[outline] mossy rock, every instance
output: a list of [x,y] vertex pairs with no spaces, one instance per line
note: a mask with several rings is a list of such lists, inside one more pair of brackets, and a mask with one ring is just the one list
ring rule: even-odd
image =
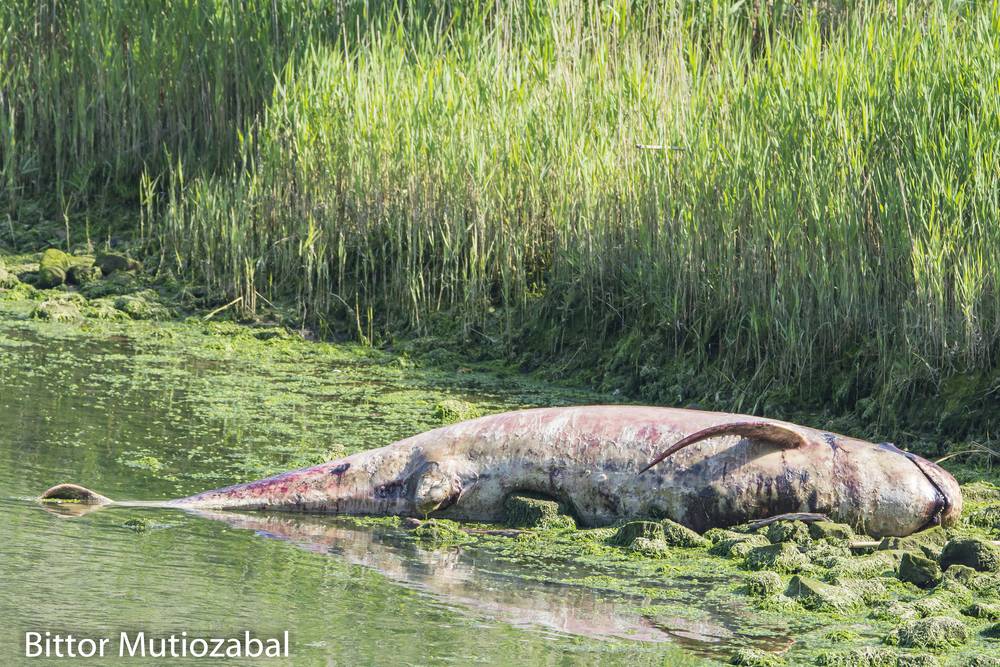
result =
[[966,603],[958,602],[939,595],[930,595],[913,601],[909,604],[918,614],[922,618],[953,615]]
[[512,494],[504,501],[505,522],[512,527],[549,529],[560,528],[567,528],[571,529],[576,527],[575,521],[557,501],[527,494]]
[[147,320],[164,319],[169,316],[169,311],[155,300],[157,296],[152,291],[147,290],[130,296],[120,296],[114,301],[115,308],[126,314],[130,318],[134,320]]
[[813,564],[826,568],[833,568],[841,563],[854,557],[846,541],[823,539],[811,541],[803,547],[803,552]]
[[435,418],[442,424],[451,424],[475,418],[481,414],[477,407],[468,402],[456,399],[446,399],[439,402],[434,406],[433,413]]
[[996,623],[983,630],[981,634],[985,637],[991,639],[1000,639],[1000,623]]
[[948,540],[948,533],[941,527],[936,527],[905,537],[886,537],[879,543],[878,550],[912,551],[920,554],[928,558],[937,559],[942,549]]
[[764,598],[773,596],[781,592],[783,585],[782,578],[777,573],[769,571],[754,572],[745,578],[745,587],[748,595],[755,597]]
[[133,259],[122,253],[112,252],[103,252],[98,254],[95,260],[95,265],[100,268],[104,276],[109,276],[117,272],[137,271],[142,268],[141,262]]
[[957,564],[952,564],[944,574],[944,581],[957,583],[973,591],[979,590],[981,586],[981,577],[977,571],[965,565]]
[[693,530],[668,519],[664,519],[659,522],[663,530],[664,536],[664,541],[668,546],[688,548],[702,548],[710,546],[710,541]]
[[431,519],[421,523],[410,534],[422,541],[437,544],[460,544],[470,542],[472,538],[455,523],[447,520]]
[[981,620],[992,621],[1000,621],[1000,605],[976,602],[964,609],[962,613],[967,616]]
[[806,576],[794,575],[785,591],[787,597],[797,600],[804,607],[815,611],[838,612],[844,613],[854,611],[860,608],[863,603],[860,597],[851,590],[843,586],[829,585]]
[[923,615],[910,604],[896,600],[883,604],[874,605],[870,617],[876,620],[896,623],[920,619]]
[[809,530],[805,523],[798,521],[778,521],[767,526],[765,534],[768,540],[773,544],[785,542],[791,542],[797,544],[804,544],[810,541]]
[[115,307],[115,300],[107,297],[94,299],[89,301],[83,312],[87,317],[102,320],[119,321],[131,319],[128,315]]
[[897,667],[939,667],[941,664],[939,659],[933,655],[925,654],[905,654],[897,656],[896,663]]
[[989,656],[985,655],[979,655],[973,657],[966,663],[966,667],[1000,667],[1000,657]]
[[663,541],[642,537],[638,537],[627,547],[629,551],[640,554],[646,557],[655,558],[661,558],[667,556],[670,552],[670,546]]
[[854,593],[867,605],[873,605],[885,599],[890,593],[887,587],[880,578],[873,578],[869,579],[860,579],[842,580],[835,585],[846,587]]
[[[821,654],[816,660],[816,664],[828,667],[898,667],[903,664],[910,665],[914,663],[902,662],[903,656],[898,655],[894,650],[883,647],[861,647],[846,651],[826,652]],[[917,656],[905,656],[908,658]]]
[[787,664],[781,656],[758,649],[750,648],[742,648],[737,650],[730,660],[730,665],[738,665],[748,667],[775,667]]
[[939,560],[941,567],[946,570],[951,566],[957,564],[963,565],[982,572],[995,572],[1000,571],[1000,547],[985,540],[973,538],[956,538],[951,540],[945,545]]
[[711,554],[721,556],[735,558],[743,558],[747,556],[752,549],[770,544],[764,535],[733,533],[733,536],[723,538],[716,542],[710,549]]
[[109,278],[99,281],[94,281],[81,285],[79,289],[80,293],[90,299],[114,296],[120,296],[134,293],[141,288],[141,283],[135,276],[129,273],[116,273]]
[[73,257],[62,251],[54,248],[49,248],[43,254],[39,263],[39,268],[35,286],[44,289],[56,287],[65,283],[68,271],[73,264]]
[[855,531],[847,524],[826,521],[811,522],[808,526],[808,531],[811,538],[815,540],[827,539],[831,540],[846,541],[852,540],[855,536]]
[[794,544],[786,542],[771,544],[752,548],[746,556],[745,565],[752,570],[769,570],[784,573],[794,573],[799,572],[809,565],[809,560]]
[[80,309],[78,305],[72,301],[60,299],[50,299],[39,304],[31,311],[31,316],[36,319],[47,320],[55,322],[70,322],[79,320],[83,317]]
[[665,543],[664,536],[664,531],[662,525],[656,522],[650,521],[633,521],[622,525],[612,537],[607,542],[613,546],[629,547],[638,538],[644,538],[652,541]]
[[92,264],[82,263],[71,265],[66,274],[66,283],[73,285],[83,285],[95,281],[100,280],[102,276],[101,270]]
[[826,578],[832,581],[836,581],[845,578],[869,579],[889,574],[894,575],[898,569],[903,552],[899,551],[877,551],[872,554],[864,556],[847,559],[831,568]]
[[711,528],[702,535],[713,544],[718,544],[724,540],[744,537],[745,534],[737,531],[721,528]]
[[2,265],[0,265],[0,290],[6,290],[16,288],[20,282],[17,276],[10,272]]
[[856,642],[861,640],[861,635],[854,631],[849,629],[835,629],[825,634],[823,638],[828,641],[840,643],[851,642]]
[[898,578],[903,581],[911,583],[922,589],[932,588],[940,583],[942,579],[942,571],[937,562],[911,552],[905,552],[902,557],[898,571]]
[[914,648],[940,650],[965,645],[970,639],[969,631],[961,621],[947,616],[936,616],[912,621],[892,631],[886,638],[886,643],[909,648]]

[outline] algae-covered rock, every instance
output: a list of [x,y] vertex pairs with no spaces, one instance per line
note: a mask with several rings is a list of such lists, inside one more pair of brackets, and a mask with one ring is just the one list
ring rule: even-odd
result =
[[36,319],[48,320],[55,322],[68,322],[83,319],[79,306],[72,301],[60,299],[50,299],[39,304],[31,311],[31,316]]
[[752,548],[747,555],[745,563],[748,568],[754,570],[770,570],[785,573],[793,573],[798,572],[809,565],[809,560],[795,545],[787,542],[772,544]]
[[455,523],[447,520],[430,519],[422,523],[411,532],[413,536],[422,541],[440,544],[459,544],[471,541],[471,537]]
[[886,643],[911,648],[942,649],[959,646],[968,642],[970,638],[968,629],[962,622],[956,619],[944,616],[938,616],[911,621],[892,631],[886,638]]
[[73,258],[65,252],[51,247],[44,252],[40,261],[36,284],[40,288],[46,289],[56,287],[66,282],[67,272],[73,263]]
[[897,623],[905,621],[915,620],[922,617],[922,614],[915,609],[911,604],[905,603],[898,601],[892,601],[873,605],[873,609],[870,615],[873,619],[882,621],[895,622]]
[[948,540],[948,534],[944,529],[938,526],[906,537],[885,537],[878,546],[878,550],[910,551],[919,553],[928,558],[936,559]]
[[621,526],[617,531],[609,540],[609,544],[616,546],[628,547],[638,538],[644,538],[653,541],[664,543],[664,532],[663,528],[659,523],[651,521],[632,521]]
[[911,552],[905,552],[902,557],[898,572],[898,578],[903,581],[912,583],[918,587],[924,589],[933,587],[940,583],[942,578],[942,572],[937,562]]
[[136,260],[130,258],[125,254],[114,252],[104,252],[97,255],[95,262],[105,276],[109,276],[116,272],[131,271],[141,270],[142,264]]
[[80,293],[90,299],[130,294],[140,289],[141,283],[132,273],[119,272],[106,279],[82,284],[79,288]]
[[82,263],[77,263],[69,267],[66,274],[66,283],[73,285],[83,285],[101,279],[102,275],[100,269],[92,264]]
[[752,648],[742,648],[737,650],[730,660],[730,665],[737,665],[749,667],[775,667],[787,664],[782,657],[775,654]]
[[[720,556],[735,558],[745,558],[751,550],[757,547],[764,546],[770,544],[764,535],[733,533],[731,536],[727,536],[715,535],[718,539],[710,549],[710,553]],[[706,536],[711,532],[713,531],[709,531]]]
[[169,311],[156,301],[156,294],[150,290],[145,290],[132,295],[121,296],[115,299],[115,307],[134,320],[164,319],[169,316]]
[[710,544],[708,540],[697,533],[697,532],[668,519],[664,519],[659,522],[663,530],[665,543],[669,546],[678,547],[706,547]]
[[896,667],[939,667],[941,663],[939,659],[933,655],[925,654],[905,654],[897,656]]
[[912,601],[910,605],[918,614],[922,618],[941,616],[954,614],[957,608],[961,607],[963,603],[958,601],[958,604],[944,596],[931,595],[920,599]]
[[714,544],[718,544],[724,540],[744,537],[746,534],[736,531],[723,528],[711,528],[704,533],[703,536],[704,537]]
[[810,537],[816,540],[825,539],[840,540],[845,541],[853,539],[855,536],[853,529],[848,524],[838,523],[827,521],[817,521],[809,524],[808,529]]
[[966,664],[966,667],[1000,667],[1000,657],[983,655],[973,656]]
[[664,557],[670,553],[670,547],[662,540],[652,539],[644,537],[636,537],[627,548],[630,551],[652,558],[657,558]]
[[450,424],[471,419],[480,416],[480,412],[473,404],[457,399],[446,399],[437,403],[434,407],[433,413],[435,418],[442,424]]
[[846,541],[827,539],[811,541],[802,547],[803,552],[813,564],[826,568],[832,568],[847,560],[851,559],[853,555]]
[[816,664],[828,667],[903,667],[931,667],[938,664],[937,660],[932,656],[910,655],[899,655],[894,650],[883,647],[861,647],[845,651],[825,652],[816,659]]
[[751,573],[745,580],[745,587],[748,595],[756,597],[770,597],[782,591],[783,583],[781,578],[776,572],[766,571]]
[[17,276],[9,272],[4,265],[0,264],[0,290],[5,290],[12,289],[17,286],[20,282]]
[[897,551],[877,551],[872,554],[865,556],[846,559],[831,568],[828,578],[835,581],[844,578],[854,578],[865,579],[877,577],[888,574],[894,574],[898,568],[903,552]]
[[505,522],[512,527],[549,529],[558,528],[575,528],[575,522],[565,509],[556,501],[526,494],[512,494],[504,501]]
[[1000,621],[1000,605],[976,602],[964,609],[962,613],[967,616],[981,620],[994,621]]
[[889,590],[880,578],[872,578],[868,579],[861,579],[843,580],[835,584],[846,587],[859,597],[867,605],[872,605],[881,601],[889,595]]
[[796,600],[808,609],[819,611],[846,612],[858,609],[864,603],[859,596],[847,587],[830,585],[808,577],[796,575],[791,580],[785,591],[786,596]]
[[114,299],[105,297],[96,299],[89,301],[83,311],[84,315],[89,318],[114,321],[129,320],[129,316],[116,308]]
[[973,591],[979,590],[980,586],[980,574],[975,570],[965,565],[953,564],[944,572],[944,581],[957,583]]
[[810,541],[809,528],[801,521],[779,521],[769,525],[766,530],[766,538],[773,544],[784,542],[792,542],[798,544],[803,544]]
[[940,557],[940,566],[946,570],[952,565],[959,564],[970,567],[978,571],[989,572],[995,572],[1000,571],[1000,548],[987,541],[974,538],[956,538],[949,541],[945,546]]

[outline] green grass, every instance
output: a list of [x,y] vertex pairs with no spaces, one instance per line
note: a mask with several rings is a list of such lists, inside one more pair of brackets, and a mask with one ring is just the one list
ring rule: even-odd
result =
[[[108,25],[83,17],[71,27],[80,40],[60,58],[45,56],[16,69],[28,101],[5,95],[2,109],[47,109],[46,120],[0,145],[2,159],[48,165],[43,169],[4,169],[8,200],[54,184],[65,209],[77,170],[102,174],[72,187],[98,198],[111,184],[141,196],[143,214],[136,231],[169,268],[252,310],[263,300],[295,303],[301,319],[325,331],[375,343],[414,333],[463,338],[501,349],[511,358],[664,403],[700,402],[741,410],[780,413],[791,405],[814,405],[838,414],[853,413],[880,433],[917,429],[988,432],[993,428],[1000,321],[998,200],[1000,196],[1000,9],[991,2],[771,2],[671,2],[349,3],[323,12],[304,1],[277,16],[265,1],[235,13],[229,2],[206,0],[166,12],[186,29],[152,31],[166,16],[131,17],[149,44],[142,71],[151,79],[136,82],[113,48],[94,56]],[[102,112],[71,114],[64,81],[87,81],[79,98],[115,100],[113,131],[101,127]],[[101,67],[111,67],[114,85],[91,84]],[[122,1],[106,12],[118,18],[140,11]],[[96,138],[76,153],[66,135]],[[10,29],[0,50],[12,59]],[[90,78],[66,73],[84,67]],[[239,45],[231,58],[226,39]]]

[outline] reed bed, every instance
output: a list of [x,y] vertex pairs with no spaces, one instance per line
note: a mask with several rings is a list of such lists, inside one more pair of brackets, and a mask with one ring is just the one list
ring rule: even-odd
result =
[[[104,165],[111,183],[134,183],[142,168],[143,238],[169,268],[252,310],[260,298],[294,304],[300,319],[328,332],[376,343],[413,333],[479,341],[527,364],[583,374],[597,383],[668,403],[699,401],[753,412],[802,403],[860,415],[875,429],[938,424],[956,410],[978,405],[988,425],[997,374],[1000,163],[1000,8],[992,2],[587,2],[572,0],[442,3],[345,3],[322,17],[309,15],[309,29],[295,47],[274,43],[268,2],[237,14],[224,2],[182,5],[228,18],[228,27],[195,32],[148,71],[180,71],[178,62],[225,30],[241,44],[236,65],[206,45],[197,69],[178,77],[170,114],[158,105],[158,86],[140,84],[134,107],[114,97],[115,112],[89,115],[72,136],[112,136],[112,145],[84,141],[78,154],[53,155],[57,165]],[[126,150],[155,143],[149,137],[179,137],[170,151]],[[27,155],[59,151],[29,137],[20,144]],[[941,397],[929,416],[907,407],[928,397]],[[218,95],[203,106],[189,103],[207,90]],[[130,70],[120,66],[118,91]],[[112,133],[97,118],[114,118]]]

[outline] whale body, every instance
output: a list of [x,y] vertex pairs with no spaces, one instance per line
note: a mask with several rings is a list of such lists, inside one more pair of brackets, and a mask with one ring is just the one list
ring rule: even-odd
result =
[[[958,482],[938,465],[886,443],[875,443],[785,422],[744,415],[658,407],[624,406],[584,406],[531,409],[487,416],[439,428],[387,445],[323,464],[164,502],[140,504],[196,510],[268,510],[360,515],[434,517],[483,522],[503,521],[505,499],[512,494],[534,494],[559,501],[583,527],[605,526],[630,518],[667,518],[700,532],[789,513],[819,513],[873,536],[904,536],[935,525],[953,526],[961,515],[962,497]],[[76,484],[61,484],[46,491],[41,498],[103,505],[115,502]]]

